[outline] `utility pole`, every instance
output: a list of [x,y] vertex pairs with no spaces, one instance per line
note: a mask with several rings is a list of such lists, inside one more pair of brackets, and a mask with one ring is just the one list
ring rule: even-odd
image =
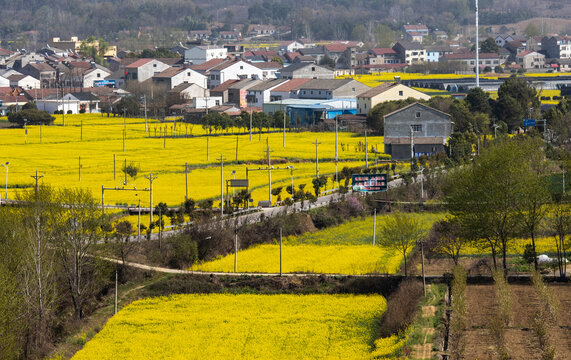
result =
[[285,134],[286,130],[285,132],[286,126],[286,114],[284,110],[283,117],[283,146],[285,149]]
[[414,127],[410,126],[410,145],[411,163],[411,169],[412,167],[414,156],[414,139],[413,128]]
[[271,159],[270,155],[272,151],[270,151],[269,142],[269,138],[267,138],[267,150],[265,151],[267,155],[268,166],[268,170],[269,190],[268,194],[269,198],[270,206],[271,204],[271,191],[272,187],[271,174]]
[[336,116],[335,119],[335,179],[337,186],[338,189],[339,187],[338,174],[338,116]]
[[145,175],[144,177],[149,180],[150,184],[150,225],[148,226],[151,226],[153,222],[153,181],[159,177],[155,175],[151,172],[149,176]]
[[421,204],[424,205],[424,198],[423,181],[423,171],[426,170],[422,167],[420,167],[420,171],[421,189]]
[[365,147],[366,163],[366,168],[368,168],[368,148],[367,133],[367,129],[365,129]]
[[479,35],[479,15],[478,4],[478,0],[475,0],[475,11],[476,15],[475,17],[476,37],[476,87],[479,87]]
[[141,231],[140,233],[141,227],[141,201],[139,197],[138,202],[138,226],[137,230],[138,234],[138,240],[140,243],[141,239]]
[[322,143],[318,142],[318,138],[317,137],[314,143],[316,147],[316,178],[320,177],[319,176],[319,170],[318,153],[318,145]]
[[185,200],[188,200],[188,165],[189,164],[185,163],[185,191],[186,189],[185,196]]
[[283,264],[282,247],[282,228],[280,228],[280,276],[284,275],[283,274]]
[[78,180],[80,183],[81,179],[81,156],[79,156],[78,159],[78,178],[79,178]]
[[250,135],[249,133],[250,139],[250,143],[252,140],[252,109],[250,106],[250,120],[249,129]]
[[208,130],[207,128],[206,144],[206,160],[209,161],[209,141]]
[[375,246],[376,240],[376,224],[377,210],[375,206],[374,212],[374,216],[373,231],[373,238],[372,245]]
[[237,226],[235,226],[235,230],[234,249],[235,250],[234,253],[234,273],[238,272],[237,271],[237,257],[238,245],[237,247],[238,241],[238,233]]
[[38,186],[39,179],[40,179],[44,177],[43,175],[38,175],[38,171],[36,169],[35,175],[30,175],[31,177],[35,179],[35,190],[36,198],[37,200],[38,192]]
[[147,108],[146,93],[144,96],[144,109],[145,125],[145,133],[149,132],[148,131],[147,122]]
[[124,181],[123,185],[126,185],[127,183],[127,168],[126,157],[124,160],[124,170],[123,168],[124,174]]
[[219,157],[220,163],[220,170],[221,168],[220,177],[220,186],[221,184],[220,190],[221,188],[220,197],[220,207],[221,213],[220,212],[221,219],[223,216],[224,207],[223,188],[223,182],[224,184],[223,175],[223,165],[224,167],[223,160],[224,160],[223,155],[224,154],[220,153],[220,159]]

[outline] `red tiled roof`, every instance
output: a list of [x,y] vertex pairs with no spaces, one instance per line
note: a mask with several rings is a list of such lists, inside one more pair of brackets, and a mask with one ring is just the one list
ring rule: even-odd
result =
[[216,87],[212,89],[211,88],[211,92],[223,92],[225,91],[236,82],[241,81],[237,79],[231,79],[233,80],[228,80]]
[[302,55],[298,52],[288,52],[290,53],[286,53],[284,56],[291,60],[293,60],[297,57],[299,57]]
[[139,59],[136,61],[130,64],[125,67],[127,69],[135,69],[140,67],[150,62],[155,59],[147,58],[142,58],[144,59]]
[[48,64],[46,63],[29,63],[30,66],[38,70],[39,71],[55,71],[55,69]]
[[91,68],[92,66],[93,65],[89,62],[85,61],[71,61],[73,62],[69,62],[69,67],[72,68]]
[[519,57],[522,57],[530,54],[534,52],[530,50],[526,50],[516,55]]
[[0,48],[0,56],[8,56],[14,53],[14,52],[11,51],[6,49]]
[[428,29],[426,25],[405,25],[403,26],[406,31],[417,31],[422,30],[427,31]]
[[190,66],[190,68],[196,71],[207,71],[217,66],[226,61],[228,60],[226,59],[212,59],[210,60],[205,62],[205,63],[198,65],[194,65]]
[[184,71],[184,68],[180,67],[170,67],[166,69],[158,74],[153,76],[153,77],[162,78],[170,78],[178,74],[183,71]]
[[396,54],[396,51],[391,48],[374,48],[370,50],[374,55],[379,55],[392,54]]
[[281,85],[272,90],[274,92],[287,92],[298,89],[300,87],[311,80],[313,79],[305,78],[295,78],[297,79],[292,79]]
[[325,45],[325,47],[327,50],[328,51],[334,53],[344,52],[349,46],[348,44],[328,44],[330,45]]

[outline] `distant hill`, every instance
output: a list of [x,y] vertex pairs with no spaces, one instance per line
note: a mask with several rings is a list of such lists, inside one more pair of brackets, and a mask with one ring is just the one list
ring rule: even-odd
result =
[[[375,42],[374,33],[379,24],[384,24],[397,31],[405,23],[423,23],[432,28],[453,32],[459,27],[473,23],[473,0],[315,0],[238,0],[118,0],[114,1],[92,0],[30,0],[24,1],[0,0],[0,40],[10,40],[20,44],[33,41],[38,44],[53,36],[64,38],[72,36],[83,38],[92,35],[105,38],[112,43],[119,43],[129,38],[131,46],[148,45],[169,45],[184,39],[187,31],[209,27],[213,22],[241,27],[245,24],[261,23],[290,26],[292,30],[291,37],[306,37],[326,39],[350,39]],[[571,3],[567,0],[544,0],[538,3],[534,0],[480,0],[481,25],[509,24],[539,16],[571,18]]]

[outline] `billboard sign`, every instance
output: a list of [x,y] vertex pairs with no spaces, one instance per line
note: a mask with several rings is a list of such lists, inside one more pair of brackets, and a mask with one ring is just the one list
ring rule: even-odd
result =
[[353,191],[368,192],[373,192],[386,191],[388,183],[387,181],[388,177],[388,174],[352,174],[352,183]]
[[230,180],[229,181],[229,186],[232,187],[239,187],[248,188],[248,179],[232,179]]
[[95,86],[93,87],[111,86],[115,87],[116,85],[116,80],[94,80],[93,85]]

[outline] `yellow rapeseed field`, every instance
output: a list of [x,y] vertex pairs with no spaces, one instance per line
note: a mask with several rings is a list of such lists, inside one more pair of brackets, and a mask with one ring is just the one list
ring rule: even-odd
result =
[[[379,246],[365,245],[284,245],[282,250],[283,266],[283,273],[301,273],[306,272],[313,273],[344,274],[359,275],[377,273],[396,273],[402,261],[402,255],[394,250]],[[238,252],[237,261],[237,271],[255,273],[279,273],[280,257],[278,244],[256,246]],[[189,270],[199,271],[234,272],[234,253],[216,260],[196,265]]]
[[[554,237],[542,237],[535,239],[536,247],[536,251],[538,254],[547,253],[556,253],[556,246]],[[520,238],[510,242],[510,245],[507,251],[508,254],[512,254],[519,255],[523,254],[526,244],[531,244],[531,239],[527,238],[527,239]],[[469,246],[462,250],[461,255],[475,255],[490,254],[490,250],[485,250],[479,249],[473,246]]]
[[[350,221],[341,225],[306,234],[296,237],[292,236],[285,238],[282,248],[282,254],[283,272],[290,273],[302,272],[357,275],[377,273],[396,273],[403,259],[401,254],[395,250],[377,245],[379,241],[378,234],[386,216],[377,216],[377,233],[376,246],[372,246],[373,226],[373,217],[369,217]],[[280,258],[279,245],[274,238],[275,244],[261,245],[238,252],[237,261],[237,272],[258,272],[279,273]],[[234,272],[234,253],[218,259],[193,266],[191,270],[197,271]],[[418,219],[426,229],[430,228],[432,223],[444,217],[444,214],[423,213],[418,215]]]
[[[9,161],[8,197],[13,198],[18,188],[31,188],[33,180],[30,176],[37,170],[43,177],[41,183],[57,186],[89,188],[97,198],[101,198],[101,187],[124,187],[124,174],[122,170],[125,161],[138,167],[140,171],[135,178],[127,176],[126,187],[149,188],[149,181],[143,177],[151,172],[159,176],[153,185],[154,203],[165,202],[171,206],[182,203],[186,194],[184,164],[188,163],[190,170],[188,177],[189,197],[197,200],[220,197],[220,153],[224,156],[224,180],[231,179],[233,170],[237,179],[246,178],[246,167],[253,168],[265,167],[267,137],[273,162],[272,181],[274,187],[286,186],[291,183],[290,171],[284,168],[294,166],[294,185],[307,184],[306,190],[311,191],[311,180],[315,174],[315,139],[319,140],[319,174],[335,174],[335,133],[286,133],[286,147],[282,146],[282,133],[254,134],[251,142],[248,134],[238,135],[184,137],[185,135],[205,135],[202,126],[169,123],[161,124],[149,119],[148,127],[151,138],[147,137],[143,119],[127,119],[125,149],[123,153],[123,118],[85,114],[66,116],[66,126],[29,126],[26,135],[24,129],[0,129],[0,162]],[[353,167],[365,164],[365,153],[360,143],[365,144],[364,134],[339,133],[338,147],[339,161],[337,167],[339,171],[345,166]],[[136,205],[140,198],[142,206],[149,206],[149,192],[105,191],[105,204],[127,204]],[[250,172],[250,186],[255,202],[268,199],[268,171]],[[383,137],[368,136],[368,146],[383,151]],[[183,137],[174,138],[154,138],[156,127],[158,135],[166,130],[169,135],[176,134]],[[0,170],[0,188],[4,187],[4,174]],[[369,165],[374,161],[374,155],[369,153]],[[238,160],[236,160],[236,144],[238,140]],[[61,114],[55,124],[62,124]],[[334,186],[331,180],[326,188],[330,189]],[[283,190],[282,198],[289,196]],[[206,152],[208,142],[208,158]]]
[[380,295],[247,295],[212,294],[208,295],[180,295],[142,300],[130,304],[109,320],[103,329],[74,356],[73,360],[140,359],[303,359],[362,359],[373,358],[371,344],[374,338],[378,319],[386,309],[386,300]]

